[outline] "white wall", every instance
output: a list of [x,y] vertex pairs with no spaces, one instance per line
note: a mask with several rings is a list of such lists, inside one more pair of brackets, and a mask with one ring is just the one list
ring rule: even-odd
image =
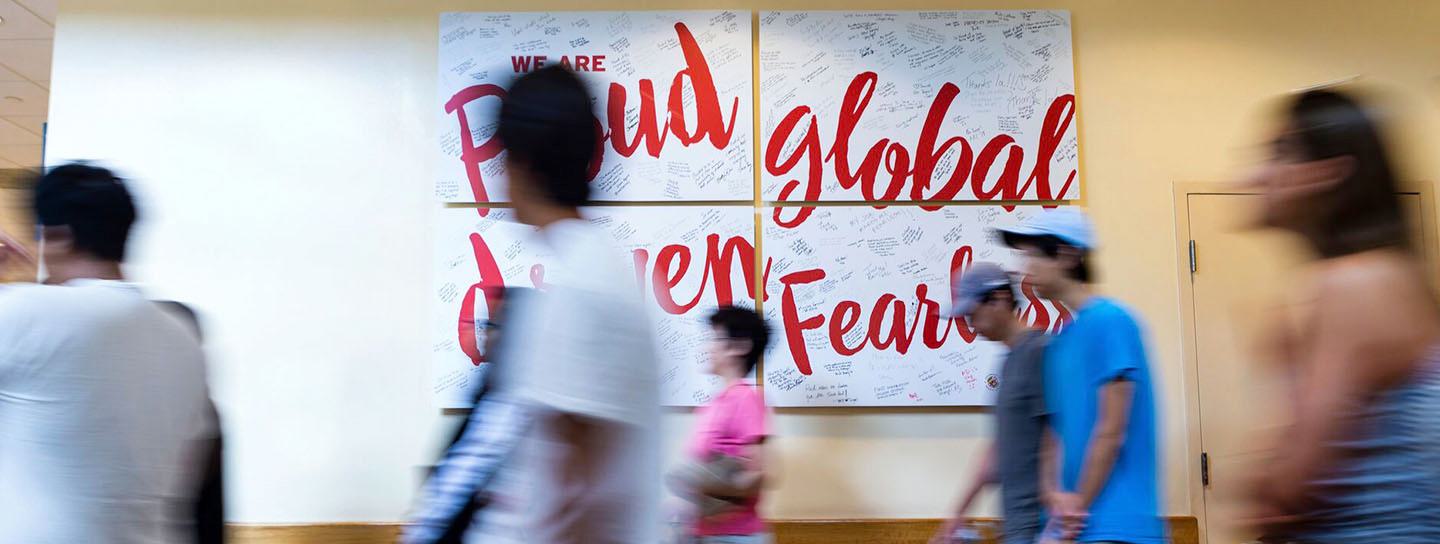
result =
[[428,196],[431,126],[433,45],[413,21],[391,22],[381,18],[208,20],[159,17],[76,17],[68,4],[57,40],[50,155],[54,161],[81,158],[99,159],[136,181],[145,214],[130,272],[160,296],[193,302],[205,321],[213,370],[212,385],[226,425],[232,518],[247,521],[394,520],[406,508],[437,412],[429,409],[425,382],[432,200]]
[[[1220,181],[1232,175],[1237,150],[1255,141],[1254,121],[1265,99],[1288,90],[1357,73],[1421,97],[1410,135],[1430,137],[1426,152],[1412,154],[1420,179],[1440,178],[1440,157],[1433,153],[1440,99],[1440,3],[1281,2],[943,1],[806,0],[740,1],[552,0],[311,1],[65,0],[58,20],[51,102],[51,159],[100,158],[136,180],[148,216],[135,245],[133,273],[158,295],[194,302],[207,320],[216,393],[228,425],[232,519],[248,522],[382,521],[400,519],[416,482],[414,467],[429,461],[439,419],[426,388],[431,200],[436,14],[446,10],[745,8],[776,9],[866,9],[1057,8],[1073,10],[1085,198],[1106,246],[1099,256],[1106,289],[1135,306],[1150,322],[1163,414],[1167,512],[1187,515],[1195,496],[1188,434],[1194,390],[1183,373],[1171,183],[1179,181]],[[785,470],[784,485],[767,504],[770,514],[785,517],[933,517],[947,512],[986,430],[987,418],[967,410],[814,410],[781,412],[776,422]],[[665,421],[672,448],[688,418],[678,414]]]

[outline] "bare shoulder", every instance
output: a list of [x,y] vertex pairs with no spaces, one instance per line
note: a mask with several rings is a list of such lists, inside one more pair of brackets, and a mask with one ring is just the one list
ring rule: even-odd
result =
[[1419,260],[1402,252],[1381,250],[1361,253],[1327,261],[1317,271],[1316,309],[1320,328],[1316,339],[1327,347],[1325,351],[1368,359],[1373,364],[1360,368],[1370,368],[1382,381],[1404,375],[1440,338],[1440,309],[1426,280]]
[[1435,302],[1418,259],[1402,252],[1390,250],[1375,250],[1328,260],[1319,266],[1315,277],[1318,301],[1321,305],[1333,307],[1341,303],[1352,309],[1356,309],[1383,304],[1421,305],[1434,308]]

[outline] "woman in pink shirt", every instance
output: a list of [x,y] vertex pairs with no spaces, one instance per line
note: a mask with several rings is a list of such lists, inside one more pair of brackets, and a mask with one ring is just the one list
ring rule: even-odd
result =
[[695,430],[685,450],[694,471],[704,476],[691,478],[681,477],[688,482],[681,485],[700,506],[690,532],[699,544],[761,544],[768,541],[766,528],[757,511],[765,475],[762,447],[768,435],[767,410],[758,390],[749,377],[766,347],[769,337],[769,328],[760,316],[752,310],[723,306],[711,315],[712,336],[708,345],[710,372],[722,378],[725,386],[709,403],[697,409]]

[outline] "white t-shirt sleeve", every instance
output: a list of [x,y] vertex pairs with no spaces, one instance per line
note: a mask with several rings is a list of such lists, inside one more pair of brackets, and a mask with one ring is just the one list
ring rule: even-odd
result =
[[648,319],[636,290],[633,273],[604,234],[586,223],[575,221],[554,226],[547,235],[557,249],[557,265],[551,270],[553,282],[544,294],[540,309],[528,325],[535,334],[524,344],[530,353],[525,354],[528,400],[558,411],[619,422],[643,424],[658,402],[654,348]]
[[655,399],[644,392],[654,388],[653,372],[646,369],[655,363],[647,321],[639,305],[620,298],[625,287],[617,287],[611,292],[582,287],[562,287],[551,291],[541,327],[544,332],[536,338],[540,348],[531,360],[537,372],[530,373],[530,400],[559,411],[625,423],[639,423]]

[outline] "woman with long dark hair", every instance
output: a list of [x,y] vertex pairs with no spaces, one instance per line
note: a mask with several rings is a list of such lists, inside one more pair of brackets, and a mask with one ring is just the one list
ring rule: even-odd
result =
[[1279,342],[1293,385],[1291,426],[1250,491],[1256,522],[1269,542],[1337,543],[1366,542],[1393,544],[1440,542],[1440,313],[1397,195],[1398,179],[1371,111],[1344,93],[1322,89],[1300,93],[1288,101],[1269,157],[1252,177],[1263,196],[1261,224],[1297,234],[1315,254],[1304,289],[1305,308],[1300,330],[1288,332]]

